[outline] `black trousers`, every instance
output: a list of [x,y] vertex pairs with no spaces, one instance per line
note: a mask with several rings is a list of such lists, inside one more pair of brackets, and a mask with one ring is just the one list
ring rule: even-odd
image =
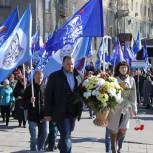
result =
[[10,122],[9,121],[10,115],[10,105],[8,106],[1,106],[1,115],[3,119],[4,122],[5,120],[6,118],[6,123]]

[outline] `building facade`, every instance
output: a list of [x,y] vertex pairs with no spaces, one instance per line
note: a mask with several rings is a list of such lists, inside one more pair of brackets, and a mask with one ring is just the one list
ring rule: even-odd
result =
[[113,36],[113,37],[119,33],[131,33],[133,36],[135,38],[138,31],[140,32],[142,38],[146,37],[147,38],[151,38],[153,35],[153,0],[126,0],[128,1],[122,0],[104,0],[105,28],[106,34]]
[[[114,38],[117,34],[122,33],[131,33],[135,39],[138,31],[140,32],[142,38],[151,38],[153,34],[153,0],[103,0],[104,8],[103,12],[104,12],[105,35],[108,35]],[[49,34],[53,32],[56,27],[58,28],[65,23],[65,22],[77,9],[89,0],[33,0],[0,0],[0,25],[4,21],[12,10],[18,5],[20,17],[30,2],[32,10],[33,33],[37,30],[42,35],[44,39],[48,37]],[[99,46],[99,40],[98,44]]]

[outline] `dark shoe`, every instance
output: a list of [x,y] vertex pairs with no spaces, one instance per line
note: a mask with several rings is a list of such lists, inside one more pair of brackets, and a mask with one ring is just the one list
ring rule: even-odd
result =
[[3,118],[3,122],[5,122],[5,118]]
[[46,151],[49,152],[53,152],[54,151],[53,147],[52,149],[50,148],[46,148]]
[[8,122],[7,121],[6,126],[8,126]]
[[19,124],[18,127],[21,127],[21,124]]
[[121,153],[121,149],[118,149],[117,153]]
[[26,125],[23,125],[23,128],[26,128]]
[[57,146],[51,146],[53,147],[48,146],[47,151],[55,151],[57,148]]

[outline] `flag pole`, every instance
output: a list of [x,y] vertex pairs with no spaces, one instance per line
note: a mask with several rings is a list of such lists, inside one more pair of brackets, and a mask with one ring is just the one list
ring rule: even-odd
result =
[[25,64],[23,64],[23,75],[24,79],[23,77],[24,81],[24,90],[26,87],[26,82],[25,69]]
[[[23,77],[24,81],[24,91],[26,88],[26,82],[25,69],[25,64],[23,64],[23,75],[24,79]],[[27,111],[28,110],[24,109],[24,119],[27,120]]]
[[[34,98],[34,91],[33,78],[33,67],[32,56],[31,59],[30,63],[31,71],[31,86],[32,94],[32,98]],[[33,107],[35,107],[35,102],[32,103]]]
[[[115,57],[114,65],[113,65],[113,77],[115,72],[115,65],[116,65],[116,57]],[[117,55],[116,55],[117,56]]]
[[85,56],[85,58],[83,70],[83,77],[85,74],[85,69],[87,60]]
[[105,51],[104,42],[106,37],[105,36],[102,38],[103,44],[102,48],[103,46],[103,72],[105,72]]

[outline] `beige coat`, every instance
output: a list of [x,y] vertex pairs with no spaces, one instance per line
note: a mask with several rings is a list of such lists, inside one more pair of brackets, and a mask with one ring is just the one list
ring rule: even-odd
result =
[[[134,112],[137,113],[137,104],[136,87],[134,78],[129,76],[129,77],[126,78],[124,82],[126,82],[127,86],[128,86],[128,90],[125,91],[122,96],[123,98],[123,99],[122,103],[117,106],[116,106],[115,110],[110,112],[108,119],[109,119],[108,127],[112,132],[117,133],[119,129],[123,128],[127,129],[129,126],[129,119],[131,118],[131,114]],[[117,76],[118,82],[122,82],[122,80],[118,77]],[[121,116],[122,113],[123,115],[123,117],[121,121],[120,122]]]

